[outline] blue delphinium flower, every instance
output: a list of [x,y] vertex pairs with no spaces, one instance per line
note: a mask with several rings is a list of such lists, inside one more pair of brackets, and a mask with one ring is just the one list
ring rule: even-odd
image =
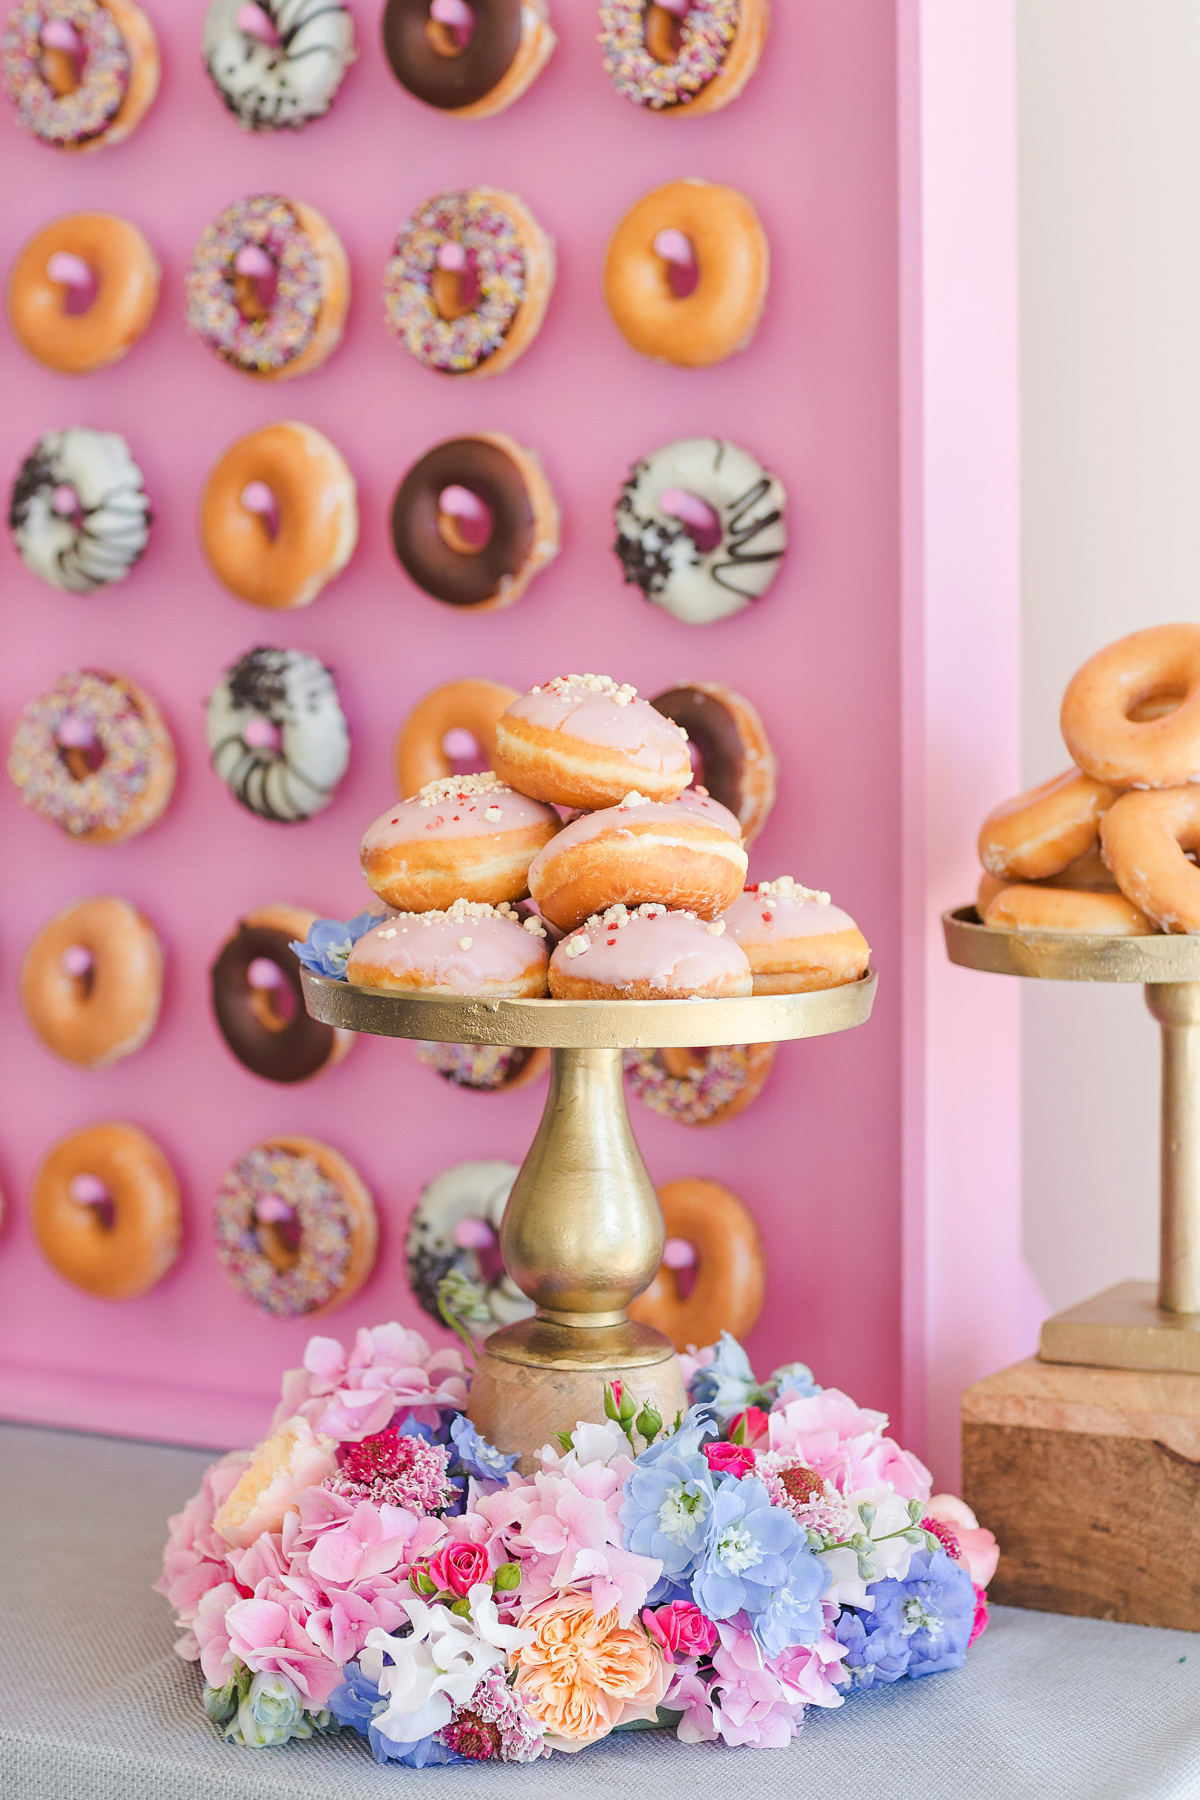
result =
[[873,1613],[844,1607],[836,1626],[839,1641],[848,1648],[845,1664],[855,1690],[867,1690],[908,1676],[914,1678],[963,1666],[974,1618],[975,1594],[969,1574],[940,1549],[914,1552],[904,1581],[890,1577],[870,1585],[868,1592],[875,1602]]
[[689,1391],[691,1401],[711,1407],[722,1427],[726,1427],[730,1419],[750,1406],[759,1404],[769,1406],[771,1397],[756,1379],[745,1351],[737,1340],[727,1331],[723,1331],[718,1342],[715,1361],[696,1372]]
[[377,1687],[364,1676],[357,1661],[351,1661],[344,1666],[345,1682],[330,1696],[329,1709],[338,1723],[368,1738],[375,1757],[378,1763],[397,1762],[415,1768],[463,1760],[457,1754],[431,1735],[406,1743],[400,1743],[385,1736],[374,1722],[376,1715],[385,1712],[388,1704]]
[[717,1428],[710,1409],[701,1405],[693,1405],[683,1418],[677,1430],[662,1433],[639,1453],[636,1459],[638,1467],[644,1469],[652,1466],[664,1456],[694,1456],[705,1441],[718,1435]]
[[772,1372],[765,1386],[773,1401],[782,1393],[789,1391],[802,1398],[812,1397],[824,1391],[815,1381],[811,1369],[801,1362],[793,1362],[781,1366]]
[[[652,1459],[644,1452],[625,1484],[620,1512],[624,1547],[635,1554],[660,1559],[663,1574],[647,1598],[654,1604],[680,1589],[696,1568],[705,1549],[714,1514],[714,1485],[706,1458],[696,1450],[689,1450],[691,1434],[680,1433],[666,1440],[667,1449]],[[686,1438],[680,1451],[670,1449],[678,1438]]]
[[458,1413],[450,1420],[449,1433],[453,1448],[453,1473],[462,1473],[493,1485],[502,1484],[507,1473],[513,1469],[519,1459],[518,1454],[506,1455],[498,1450],[479,1434],[465,1415]]
[[346,980],[346,966],[355,942],[382,919],[382,914],[367,910],[346,922],[321,918],[313,923],[304,942],[292,941],[290,946],[304,966],[315,972],[337,979]]
[[818,1599],[827,1582],[827,1571],[808,1547],[806,1535],[792,1515],[772,1505],[764,1485],[755,1477],[726,1475],[715,1490],[712,1519],[702,1559],[692,1583],[695,1601],[710,1619],[721,1622],[744,1611],[760,1643],[766,1638],[780,1650],[787,1645],[815,1641],[823,1621]]

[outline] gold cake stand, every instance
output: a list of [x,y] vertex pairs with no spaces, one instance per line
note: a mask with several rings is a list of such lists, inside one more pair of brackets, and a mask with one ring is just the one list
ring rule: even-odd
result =
[[955,964],[987,972],[1039,979],[1144,984],[1147,1007],[1161,1027],[1162,1051],[1159,1284],[1128,1280],[1044,1322],[1038,1354],[1042,1361],[1120,1369],[1200,1374],[1200,939],[1176,934],[1124,938],[1056,932],[1021,933],[984,926],[974,906],[942,914],[947,953]]
[[502,1222],[501,1251],[507,1272],[538,1309],[533,1316],[500,1328],[487,1339],[472,1382],[469,1415],[483,1435],[530,1466],[534,1450],[581,1418],[601,1418],[604,1382],[620,1377],[667,1420],[686,1404],[680,1368],[670,1340],[651,1326],[627,1319],[626,1307],[655,1277],[661,1262],[665,1229],[655,1189],[633,1136],[624,1099],[623,1049],[691,1047],[784,1041],[836,1033],[861,1024],[870,1016],[877,984],[874,971],[846,986],[812,993],[673,1001],[602,1001],[449,999],[368,991],[304,970],[302,978],[308,1011],[330,1025],[357,1032],[426,1041],[549,1048],[553,1053],[550,1089],[539,1128],[516,1180]]

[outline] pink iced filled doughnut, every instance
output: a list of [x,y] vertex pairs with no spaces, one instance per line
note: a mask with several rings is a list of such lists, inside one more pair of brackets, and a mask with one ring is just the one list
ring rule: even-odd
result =
[[164,811],[173,790],[176,768],[174,745],[155,705],[140,687],[121,676],[94,670],[73,670],[59,678],[52,688],[25,706],[14,736],[7,768],[23,802],[46,820],[83,842],[112,843],[133,836],[154,824]]
[[830,903],[829,894],[805,888],[787,876],[746,889],[724,915],[730,937],[744,949],[753,972],[753,990],[756,994],[802,992],[834,987],[861,978],[869,964],[869,946],[851,917]]
[[360,851],[363,873],[371,889],[391,906],[410,913],[448,907],[458,898],[491,904],[522,899],[528,892],[529,863],[561,828],[555,809],[513,791],[492,772],[431,782],[412,798],[393,805],[365,832]]
[[1065,692],[1060,717],[1063,738],[1076,764],[1096,780],[1118,786],[1169,788],[1200,780],[1200,625],[1188,623],[1155,627],[1132,634],[1098,652],[1074,675]]
[[157,42],[148,18],[132,0],[21,0],[9,13],[0,46],[0,65],[5,91],[23,128],[49,145],[76,151],[92,151],[127,139],[154,100],[159,85],[160,63]]
[[671,911],[660,905],[642,905],[632,912],[620,904],[611,906],[557,946],[549,964],[550,992],[554,997],[568,999],[681,999],[695,996],[742,997],[752,992],[752,978],[745,954],[726,932],[723,920],[703,924],[692,911]]
[[675,800],[693,779],[686,732],[638,697],[636,688],[593,674],[560,676],[513,701],[497,724],[493,764],[500,776],[524,794],[556,804],[591,809],[618,805],[635,789],[651,801]]
[[507,902],[495,907],[458,899],[446,910],[393,914],[356,941],[347,965],[347,978],[352,985],[392,992],[422,992],[502,998],[539,997],[546,993],[547,952],[544,929],[534,917],[523,921]]

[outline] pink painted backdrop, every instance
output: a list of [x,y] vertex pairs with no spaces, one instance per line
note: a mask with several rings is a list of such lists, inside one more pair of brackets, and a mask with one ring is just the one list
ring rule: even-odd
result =
[[[223,110],[200,67],[201,0],[149,0],[165,63],[159,102],[126,146],[81,159],[48,150],[0,119],[5,177],[0,259],[6,267],[27,235],[65,211],[98,207],[129,216],[146,231],[165,268],[161,304],[149,333],[117,368],[76,381],[42,370],[0,331],[0,471],[6,483],[40,434],[74,422],[123,431],[145,473],[156,517],[148,555],[123,586],[87,600],[51,592],[25,570],[4,533],[0,725],[7,740],[22,703],[73,664],[114,667],[142,682],[161,703],[180,750],[180,781],[169,814],[151,833],[114,848],[75,845],[23,809],[0,779],[5,901],[0,933],[0,1173],[6,1205],[0,1244],[0,1408],[9,1415],[216,1444],[251,1438],[310,1327],[263,1318],[228,1287],[213,1258],[210,1206],[223,1169],[265,1133],[305,1130],[349,1153],[376,1193],[382,1224],[382,1255],[370,1284],[319,1328],[342,1335],[391,1316],[429,1329],[404,1284],[404,1226],[423,1183],[462,1157],[522,1158],[545,1090],[488,1098],[452,1091],[397,1041],[363,1040],[342,1067],[291,1091],[253,1078],[227,1052],[208,1011],[207,966],[239,914],[278,897],[344,916],[362,901],[355,849],[363,827],[393,799],[389,750],[400,719],[429,686],[459,675],[487,675],[522,687],[568,668],[606,670],[651,694],[681,679],[722,678],[761,708],[781,761],[779,804],[751,859],[752,878],[787,872],[830,888],[867,930],[883,978],[871,1025],[841,1038],[784,1047],[761,1101],[728,1127],[691,1132],[633,1105],[634,1124],[655,1180],[699,1172],[727,1181],[757,1213],[770,1255],[768,1306],[749,1346],[761,1369],[798,1354],[867,1403],[894,1409],[900,1394],[899,776],[896,101],[894,24],[878,0],[780,0],[764,65],[743,99],[716,118],[679,122],[641,115],[614,93],[600,67],[590,3],[557,0],[558,52],[533,91],[498,120],[466,124],[435,116],[397,88],[378,49],[379,0],[354,0],[361,50],[331,116],[300,133],[250,139]],[[557,239],[560,275],[545,327],[529,354],[499,380],[455,385],[420,368],[383,332],[380,275],[395,229],[413,205],[439,189],[474,182],[518,190]],[[610,549],[612,500],[632,459],[676,436],[727,434],[781,474],[789,492],[794,547],[770,596],[734,621],[687,628],[625,588]],[[769,306],[752,350],[707,373],[658,368],[633,355],[608,320],[599,288],[603,245],[621,211],[653,184],[691,174],[743,187],[758,205],[773,248]],[[182,325],[183,274],[200,229],[234,197],[267,190],[296,194],[324,211],[346,243],[355,283],[346,340],[324,369],[292,384],[261,386],[221,365]],[[391,493],[409,462],[441,437],[498,427],[539,449],[564,511],[564,553],[512,611],[461,617],[415,590],[394,564],[385,526]],[[196,502],[208,465],[239,433],[282,416],[309,420],[341,446],[360,482],[361,544],[349,570],[305,612],[277,617],[244,606],[217,586],[196,545]],[[184,1189],[185,1243],[177,1268],[145,1299],[113,1306],[77,1293],[44,1264],[27,1225],[29,1185],[40,1156],[60,1135],[106,1117],[133,1120],[163,1144]],[[353,741],[352,767],[331,809],[310,824],[275,828],[238,809],[206,765],[202,704],[224,665],[264,641],[309,649],[335,667]],[[71,899],[100,891],[129,896],[157,923],[169,958],[163,1021],[143,1052],[101,1073],[64,1067],[28,1031],[15,998],[20,956],[40,924]]]

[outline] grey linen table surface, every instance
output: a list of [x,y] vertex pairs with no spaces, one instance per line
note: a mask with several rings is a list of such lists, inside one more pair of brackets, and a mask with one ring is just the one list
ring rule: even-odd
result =
[[723,1800],[732,1792],[757,1800],[1098,1800],[1200,1800],[1200,1635],[998,1608],[963,1671],[900,1683],[829,1712],[810,1710],[799,1738],[785,1751],[682,1745],[669,1733],[622,1733],[575,1757],[562,1755],[522,1768],[467,1763],[419,1771],[375,1765],[365,1741],[349,1733],[258,1751],[227,1746],[200,1709],[200,1670],[175,1656],[169,1608],[150,1588],[158,1573],[166,1520],[196,1488],[209,1453],[22,1426],[0,1425],[0,1794],[4,1800],[423,1800],[646,1800]]

